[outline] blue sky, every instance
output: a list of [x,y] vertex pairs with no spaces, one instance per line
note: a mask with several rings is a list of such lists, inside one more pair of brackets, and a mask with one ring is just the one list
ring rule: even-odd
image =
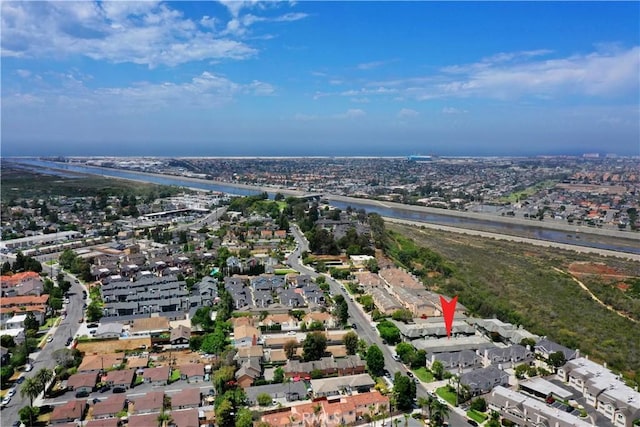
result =
[[593,151],[640,155],[640,2],[363,2],[270,1],[126,2],[1,2],[1,15],[2,89],[2,155],[164,155],[168,156],[295,155],[404,155],[408,154],[483,155],[573,154]]

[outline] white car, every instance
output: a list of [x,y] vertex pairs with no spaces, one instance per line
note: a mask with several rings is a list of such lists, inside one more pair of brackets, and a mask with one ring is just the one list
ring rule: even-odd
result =
[[27,364],[25,367],[25,372],[28,372],[32,370],[33,368],[34,367],[30,364]]
[[10,396],[6,396],[2,401],[2,403],[1,401],[2,406],[6,406],[10,403],[11,399],[11,397]]
[[47,343],[49,343],[53,341],[53,336],[51,335],[49,335],[46,340]]
[[9,398],[13,397],[16,393],[16,388],[14,387],[10,389],[9,389],[6,395],[6,397],[10,397]]

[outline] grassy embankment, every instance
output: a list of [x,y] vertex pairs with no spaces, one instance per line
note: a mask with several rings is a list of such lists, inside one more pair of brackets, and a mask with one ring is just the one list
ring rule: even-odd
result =
[[[600,256],[484,238],[392,224],[387,224],[387,253],[421,277],[430,289],[450,296],[459,295],[459,301],[475,316],[490,317],[495,315],[502,320],[521,325],[533,333],[547,337],[571,348],[578,348],[595,360],[606,361],[609,367],[640,383],[640,325],[607,309],[595,301],[567,275],[554,271],[553,266],[565,272],[575,261],[603,263],[614,268],[623,276],[637,275],[637,263]],[[595,294],[614,295],[606,300],[636,319],[640,317],[640,302],[632,291],[625,292],[594,275],[593,277],[579,277]],[[625,278],[626,283],[633,283],[634,279]]]
[[67,171],[63,173],[75,177],[65,177],[42,173],[15,167],[10,163],[4,162],[1,168],[2,183],[1,198],[3,204],[15,199],[30,198],[45,198],[53,196],[65,196],[76,197],[95,196],[99,194],[115,195],[134,194],[144,197],[175,194],[179,187],[173,187],[121,179],[102,177],[101,176],[76,174]]

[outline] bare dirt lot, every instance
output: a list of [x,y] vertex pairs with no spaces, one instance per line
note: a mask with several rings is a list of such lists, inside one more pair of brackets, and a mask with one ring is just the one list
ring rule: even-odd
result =
[[137,339],[115,340],[107,340],[84,342],[78,343],[77,348],[80,351],[86,353],[104,353],[108,354],[118,352],[116,351],[133,350],[138,349],[146,345],[146,348],[150,348],[151,344],[151,338],[135,338]]

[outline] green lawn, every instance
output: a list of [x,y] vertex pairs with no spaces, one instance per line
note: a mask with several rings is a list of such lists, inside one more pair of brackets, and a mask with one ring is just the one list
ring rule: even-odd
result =
[[432,373],[424,367],[420,367],[420,368],[412,370],[415,375],[423,382],[430,382],[434,381],[434,377]]
[[483,423],[488,417],[486,414],[478,412],[479,411],[474,410],[470,410],[468,411],[467,412],[467,416],[472,419],[479,423]]
[[181,375],[179,370],[178,369],[174,369],[171,373],[169,380],[170,383],[172,383],[179,380]]
[[277,275],[284,275],[292,273],[297,273],[297,271],[292,269],[275,269],[274,272]]
[[50,328],[54,326],[55,322],[60,318],[58,317],[51,317],[47,319],[44,325],[39,328],[39,330],[45,330]]
[[457,401],[455,390],[451,390],[448,386],[444,386],[442,387],[441,387],[436,390],[436,394],[452,405],[456,406],[456,399]]

